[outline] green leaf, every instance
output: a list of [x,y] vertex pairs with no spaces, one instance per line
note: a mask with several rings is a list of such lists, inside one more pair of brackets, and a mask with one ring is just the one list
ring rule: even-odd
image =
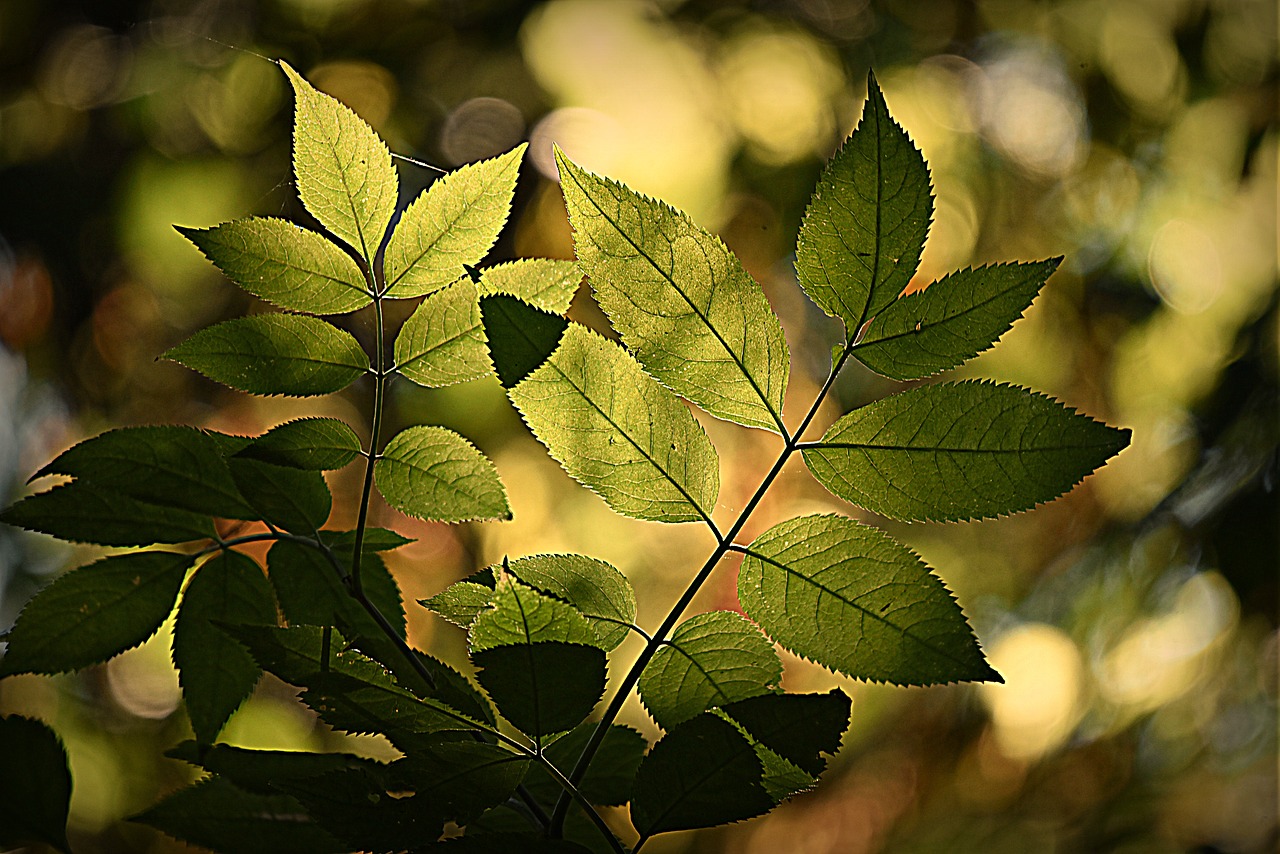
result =
[[27,672],[51,674],[74,670],[102,662],[151,638],[170,613],[192,557],[160,550],[122,554],[103,559],[60,576],[27,603],[8,637],[8,646],[0,666],[0,676]]
[[211,776],[176,792],[132,819],[155,828],[176,839],[218,851],[234,851],[240,854],[338,854],[349,849],[314,822],[297,800],[286,795],[264,795],[243,791],[221,777]]
[[487,342],[489,356],[499,379],[504,388],[510,389],[544,363],[559,344],[569,324],[565,317],[543,311],[516,298],[503,295],[484,296],[480,301],[484,337]]
[[764,694],[723,706],[722,712],[745,730],[753,739],[804,771],[816,777],[822,773],[827,764],[822,754],[835,755],[840,746],[842,737],[850,722],[851,699],[837,687],[824,694]]
[[77,481],[26,497],[1,513],[0,522],[51,535],[67,541],[113,546],[147,546],[155,543],[174,544],[209,538],[215,534],[211,519],[188,511],[148,504]]
[[[363,551],[368,552],[378,552],[392,550],[416,541],[404,536],[395,531],[376,527],[366,527],[363,542]],[[352,530],[338,532],[329,530],[320,531],[322,539],[337,551],[345,550],[349,562],[354,546],[356,532]]]
[[65,451],[35,475],[62,474],[74,477],[81,483],[121,493],[138,500],[162,506],[239,519],[256,519],[256,513],[239,492],[222,457],[224,448],[238,443],[238,437],[229,437],[181,426],[145,426],[114,429],[84,441]]
[[66,853],[71,850],[65,834],[72,786],[68,757],[60,740],[50,727],[36,720],[15,715],[0,718],[0,848],[20,847],[27,843],[45,843]]
[[576,554],[551,554],[525,557],[507,564],[507,571],[525,584],[567,603],[589,620],[601,647],[611,651],[626,638],[636,619],[636,597],[630,582],[615,568],[606,562]]
[[417,796],[403,796],[398,790],[393,796],[387,789],[393,785],[388,771],[379,765],[330,772],[315,778],[297,778],[281,782],[279,788],[299,801],[316,822],[353,849],[381,854],[413,850],[423,842],[437,839],[444,830],[444,821],[433,804]]
[[[613,724],[608,729],[578,788],[590,803],[605,806],[621,806],[630,800],[632,785],[636,771],[645,754],[648,744],[638,731],[623,725]],[[586,721],[544,748],[545,757],[567,776],[574,766],[597,726],[596,722]],[[536,799],[545,804],[553,803],[561,791],[560,785],[540,766],[534,765],[524,785]]]
[[868,94],[858,126],[823,171],[801,224],[796,253],[796,270],[804,291],[828,314],[844,321],[847,340],[853,341],[866,320],[876,315],[901,295],[917,268],[934,209],[928,170],[922,156],[903,129],[892,118],[873,74],[868,75]]
[[855,410],[837,421],[818,443],[804,447],[804,459],[814,476],[837,496],[884,516],[907,520],[953,520],[991,517],[1023,510],[1059,497],[1128,444],[1129,432],[1104,425],[1032,390],[984,381],[968,381],[918,387]]
[[513,726],[534,739],[571,729],[587,717],[603,695],[606,682],[606,661],[604,651],[595,646],[557,641],[497,646],[473,652],[471,657],[478,670],[477,679],[503,715]]
[[389,241],[385,255],[386,295],[393,298],[415,297],[433,293],[461,276],[465,266],[478,265],[492,247],[509,215],[521,158],[527,145],[523,143],[510,151],[493,159],[467,165],[435,181],[402,215]]
[[761,785],[775,803],[779,803],[796,794],[812,789],[817,783],[816,778],[755,740],[751,739],[755,751],[763,766]]
[[165,752],[165,756],[188,762],[220,776],[247,792],[264,795],[279,794],[276,783],[293,779],[314,777],[336,770],[364,767],[372,764],[372,760],[345,753],[314,753],[298,751],[248,749],[225,744],[203,745],[188,739]]
[[1002,681],[985,661],[967,621],[947,588],[915,554],[878,530],[839,516],[805,516],[783,522],[766,531],[748,548],[739,572],[738,593],[743,610],[784,648],[854,678],[905,685],[928,685],[959,681]]
[[179,232],[190,241],[231,280],[248,292],[285,309],[321,315],[342,314],[364,307],[372,301],[364,275],[351,257],[343,250],[319,234],[278,218],[251,217],[232,221],[207,229],[176,227]]
[[370,127],[346,106],[314,88],[286,63],[279,62],[292,84],[295,95],[293,138],[293,164],[299,196],[305,208],[327,229],[355,249],[370,266],[396,207],[398,183],[387,146]]
[[479,297],[475,284],[468,279],[461,279],[427,297],[403,325],[395,341],[394,350],[397,371],[409,380],[428,388],[438,388],[479,378],[489,373],[491,368],[481,323]]
[[451,585],[440,593],[428,599],[420,600],[420,603],[445,619],[464,629],[469,629],[479,614],[485,609],[489,607],[494,595],[494,587],[464,579]]
[[320,472],[276,465],[252,459],[234,457],[228,460],[228,465],[234,479],[241,492],[260,515],[263,521],[275,527],[301,535],[314,535],[327,519],[332,505],[332,498],[325,480]]
[[261,314],[229,320],[201,330],[162,355],[232,388],[259,395],[314,396],[340,391],[369,369],[368,358],[354,337],[319,318],[286,314]]
[[498,582],[489,607],[481,611],[470,627],[470,647],[474,652],[504,645],[537,643],[550,641],[597,646],[599,642],[591,623],[573,606],[518,583],[507,577]]
[[535,435],[572,477],[598,493],[614,511],[634,518],[675,523],[709,518],[719,491],[719,458],[702,428],[677,397],[646,374],[624,349],[577,324],[570,324],[559,347],[544,364],[508,392]]
[[853,354],[868,367],[886,376],[902,380],[918,379],[955,366],[991,346],[1025,311],[1063,258],[1059,257],[1040,262],[1001,264],[957,271],[919,291],[894,301],[870,322]]
[[668,730],[710,708],[776,690],[782,675],[782,665],[769,640],[752,624],[735,612],[713,611],[692,617],[679,625],[665,644],[659,648],[643,671],[638,686],[641,700],[652,717],[662,728]]
[[235,456],[298,469],[323,471],[341,469],[362,453],[362,445],[356,434],[346,423],[334,418],[309,417],[280,424],[253,440]]
[[277,618],[275,599],[270,585],[258,564],[243,554],[225,550],[199,567],[183,594],[173,634],[172,651],[194,735],[202,744],[211,744],[231,715],[249,695],[261,675],[261,670],[245,649],[216,627],[215,622],[274,626]]
[[723,243],[681,212],[608,179],[598,177],[573,164],[559,149],[555,150],[579,264],[588,276],[600,305],[640,363],[662,383],[719,418],[776,431],[782,429],[782,407],[791,361],[781,326],[760,287]]
[[734,725],[712,714],[702,714],[677,726],[655,744],[640,766],[635,779],[630,811],[632,821],[642,841],[657,833],[711,826],[750,818],[764,813],[773,807],[774,801],[761,785],[763,767],[751,743]]
[[398,780],[412,788],[422,803],[442,818],[465,824],[486,810],[507,800],[524,778],[529,766],[528,758],[499,745],[473,741],[443,740],[437,737],[432,743],[422,745],[392,766]]
[[584,277],[574,261],[540,258],[531,258],[503,263],[484,269],[478,286],[481,295],[503,294],[515,297],[546,312],[563,315],[567,312]]
[[443,427],[415,426],[406,429],[391,439],[375,463],[374,476],[379,489],[390,505],[410,516],[431,521],[455,522],[512,518],[505,490],[492,463],[464,437]]

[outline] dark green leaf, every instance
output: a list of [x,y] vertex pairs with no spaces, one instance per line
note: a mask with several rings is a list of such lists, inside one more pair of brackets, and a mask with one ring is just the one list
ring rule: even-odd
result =
[[482,272],[482,277],[478,286],[481,295],[504,294],[518,298],[522,301],[552,314],[562,315],[567,312],[583,277],[574,261],[543,258],[531,258],[513,261],[486,268]]
[[394,351],[397,371],[411,381],[429,388],[443,387],[485,376],[492,370],[481,322],[479,297],[475,284],[468,279],[462,279],[427,297],[403,325],[395,340]]
[[625,639],[636,619],[636,598],[630,582],[614,567],[603,561],[577,554],[550,554],[525,557],[509,563],[506,570],[522,582],[540,591],[570,604],[590,622],[602,646],[607,650],[613,649]]
[[78,669],[104,661],[151,638],[170,613],[193,557],[169,552],[151,551],[115,555],[69,572],[55,580],[26,604],[8,638],[8,646],[0,667],[0,675],[32,672],[51,674]]
[[435,814],[464,825],[486,810],[505,801],[523,780],[529,765],[529,759],[502,746],[475,741],[444,740],[436,738],[433,743],[418,746],[409,756],[396,762],[392,767],[398,781],[412,789],[420,800]]
[[659,648],[645,668],[639,681],[640,698],[655,721],[668,730],[710,708],[776,690],[782,675],[782,665],[770,642],[755,625],[734,612],[715,611],[693,616],[678,626],[665,645]]
[[837,421],[817,444],[806,447],[803,457],[816,478],[836,495],[876,513],[904,520],[952,520],[990,517],[1024,510],[1062,495],[1128,444],[1129,431],[1112,428],[1066,407],[1043,394],[981,380],[918,387],[858,409]]
[[380,491],[392,506],[408,515],[425,520],[453,522],[512,518],[505,490],[491,461],[461,435],[442,427],[414,426],[403,430],[388,443],[375,464],[374,477]]
[[796,252],[796,270],[804,290],[827,314],[844,320],[847,341],[854,341],[864,323],[902,295],[917,268],[934,209],[928,169],[919,151],[891,115],[873,74],[868,76],[868,95],[859,124],[822,173],[802,222]]
[[571,643],[546,642],[498,646],[471,653],[478,670],[477,678],[504,717],[519,730],[536,739],[545,735],[571,729],[588,716],[603,694],[606,680],[605,653],[597,647]]
[[739,572],[738,593],[744,611],[783,647],[833,670],[858,678],[907,685],[926,685],[957,681],[1001,681],[985,660],[964,615],[945,586],[915,554],[878,530],[839,516],[804,516],[771,527],[749,547]]
[[264,795],[279,794],[274,784],[291,779],[315,777],[334,770],[362,767],[372,764],[372,760],[345,753],[316,753],[292,751],[247,749],[226,744],[202,746],[195,741],[187,740],[166,751],[166,756],[187,762],[219,775],[247,792]]
[[257,460],[234,457],[227,461],[233,478],[243,495],[259,513],[263,521],[275,527],[300,535],[314,535],[327,519],[331,508],[332,498],[323,475],[319,472],[275,465]]
[[229,717],[249,695],[261,674],[261,670],[245,649],[216,627],[215,622],[274,626],[277,618],[275,601],[271,587],[258,564],[248,556],[232,551],[223,551],[202,565],[195,574],[183,594],[173,635],[172,652],[193,730],[200,743],[211,744]]
[[834,755],[840,747],[842,737],[850,722],[851,699],[838,688],[824,694],[765,694],[722,706],[723,713],[735,721],[755,740],[813,776],[821,774],[827,765],[822,753]]
[[[593,804],[605,806],[620,806],[630,800],[632,785],[636,771],[645,754],[647,742],[639,732],[626,726],[613,724],[606,733],[585,775],[578,785],[579,791]],[[598,723],[589,721],[579,725],[544,748],[545,757],[568,777]],[[540,766],[533,764],[524,785],[536,799],[545,804],[553,803],[562,790],[559,784]]]
[[708,712],[687,721],[673,729],[657,742],[641,764],[636,775],[630,810],[632,821],[643,840],[657,833],[711,826],[750,818],[766,812],[773,807],[774,801],[761,785],[763,767],[751,743],[730,723]]
[[229,320],[201,330],[163,355],[232,388],[259,395],[315,396],[340,391],[369,369],[368,358],[354,337],[323,320],[309,316],[286,314],[260,314]]
[[483,338],[487,341],[489,354],[501,384],[506,388],[514,386],[543,364],[558,345],[569,323],[562,315],[550,313],[510,296],[492,295],[481,298],[479,304],[483,327]]
[[174,544],[213,537],[215,531],[210,518],[188,511],[149,504],[77,481],[24,498],[0,514],[0,522],[51,535],[67,541],[113,546],[147,546],[155,543]]
[[18,716],[0,717],[0,848],[19,847],[27,843],[45,843],[65,852],[70,852],[66,831],[72,784],[67,755],[57,735],[40,721]]
[[347,424],[335,418],[312,417],[299,419],[278,425],[254,440],[235,455],[240,457],[293,468],[322,471],[342,468],[361,454],[362,448],[359,438]]
[[[392,550],[416,541],[391,530],[367,526],[363,540],[363,551],[368,552],[376,552]],[[325,530],[320,532],[322,539],[338,552],[344,551],[346,558],[342,563],[349,565],[355,538],[355,530],[337,532]]]
[[318,824],[356,850],[385,854],[413,849],[422,843],[437,840],[443,831],[444,821],[432,802],[416,796],[402,797],[389,794],[390,774],[383,767],[368,766],[329,772],[315,778],[296,778],[279,782],[278,788],[296,798]]

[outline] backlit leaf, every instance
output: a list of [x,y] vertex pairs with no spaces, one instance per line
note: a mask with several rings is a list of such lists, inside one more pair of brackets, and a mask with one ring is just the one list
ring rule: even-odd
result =
[[551,314],[566,314],[582,280],[582,273],[574,261],[543,258],[529,258],[504,263],[482,269],[478,287],[481,295],[503,294],[512,296]]
[[59,738],[49,727],[37,720],[14,715],[0,718],[0,848],[19,848],[25,843],[45,843],[67,853],[71,850],[65,834],[72,786],[67,754]]
[[408,795],[394,782],[387,766],[371,765],[332,771],[317,777],[289,779],[278,784],[280,789],[300,802],[315,821],[354,850],[376,854],[395,854],[417,848],[423,842],[437,839],[444,830],[444,819],[435,808],[436,804],[415,795]]
[[479,302],[485,338],[490,358],[503,388],[511,388],[544,363],[560,342],[569,324],[564,317],[538,309],[516,298],[503,295],[484,296]]
[[390,440],[375,463],[374,476],[379,489],[390,505],[409,515],[423,520],[453,522],[512,518],[505,490],[492,463],[465,438],[445,427],[415,426],[406,429]]
[[506,570],[522,582],[542,592],[568,603],[589,620],[601,645],[608,650],[614,648],[625,639],[636,619],[636,598],[630,582],[615,568],[606,562],[576,554],[551,554],[525,557],[509,563]]
[[836,495],[881,515],[904,520],[952,520],[990,517],[1024,510],[1062,495],[1128,444],[1129,432],[1102,424],[1034,391],[985,381],[967,381],[914,388],[853,411],[836,422],[819,442],[804,449],[804,459],[816,478]]
[[579,264],[589,278],[598,301],[622,339],[646,370],[667,386],[719,418],[776,431],[780,429],[782,406],[791,362],[781,326],[762,290],[724,244],[681,212],[576,166],[557,149],[556,156]]
[[481,611],[470,627],[470,649],[477,651],[499,646],[553,641],[598,646],[597,636],[590,622],[572,606],[508,578],[499,581],[488,608]]
[[471,659],[478,669],[477,678],[505,719],[522,732],[536,739],[545,735],[572,729],[588,716],[603,694],[606,681],[606,661],[604,651],[595,646],[560,642],[533,643],[496,646],[471,653]]
[[999,676],[987,663],[962,612],[945,586],[915,554],[878,530],[840,516],[808,516],[792,519],[770,528],[750,545],[739,571],[738,592],[742,609],[782,646],[821,665],[856,678],[906,685],[926,685],[960,681],[1001,681]]
[[187,511],[141,502],[108,490],[98,489],[78,480],[27,497],[0,513],[0,522],[51,535],[67,541],[113,546],[146,546],[156,543],[173,544],[208,538],[215,534],[210,518]]
[[309,417],[280,424],[253,440],[234,456],[307,470],[332,470],[342,468],[360,455],[362,448],[359,438],[347,424],[335,418]]
[[437,595],[425,600],[419,600],[421,604],[447,620],[464,629],[469,629],[481,611],[489,607],[494,595],[494,588],[465,579],[451,585]]
[[273,783],[298,778],[314,777],[332,771],[369,765],[373,761],[344,752],[314,753],[299,751],[248,749],[226,744],[201,745],[188,739],[165,752],[165,756],[182,760],[219,775],[245,791],[264,795],[280,793]]
[[428,296],[402,326],[394,345],[396,369],[401,375],[418,384],[430,388],[442,387],[478,378],[487,374],[491,369],[482,326],[478,293],[474,283],[464,278]]

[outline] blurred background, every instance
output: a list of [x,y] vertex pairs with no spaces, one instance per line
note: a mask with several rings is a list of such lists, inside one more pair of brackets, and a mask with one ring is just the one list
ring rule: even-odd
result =
[[[291,95],[272,57],[285,59],[372,124],[396,152],[447,169],[530,141],[511,224],[489,260],[573,254],[549,146],[558,141],[575,160],[685,209],[738,252],[781,316],[795,360],[789,410],[796,420],[825,376],[838,329],[800,295],[793,272],[794,234],[822,164],[856,122],[873,66],[891,109],[928,158],[938,201],[918,285],[964,265],[1065,254],[1065,264],[1000,346],[959,371],[1033,386],[1134,433],[1132,446],[1063,500],[1008,519],[947,526],[881,524],[921,553],[955,591],[1005,684],[912,690],[860,685],[789,658],[785,686],[806,692],[841,684],[855,697],[853,728],[821,788],[752,823],[654,840],[656,852],[1272,852],[1277,846],[1278,521],[1277,270],[1277,10],[1272,0],[713,0],[516,2],[512,0],[106,0],[80,3],[0,2],[0,487],[5,503],[27,492],[27,477],[63,447],[114,425],[171,422],[250,434],[307,413],[367,422],[368,389],[317,400],[256,399],[218,387],[156,356],[205,324],[255,308],[170,227],[203,226],[254,213],[306,221],[290,179]],[[654,628],[713,544],[704,529],[625,521],[567,478],[530,437],[493,381],[433,391],[395,384],[390,428],[423,422],[458,428],[494,458],[511,494],[515,522],[446,529],[375,507],[374,521],[419,539],[391,556],[417,645],[461,662],[462,634],[411,603],[505,555],[574,550],[612,561],[637,584],[643,626]],[[167,628],[146,645],[81,674],[0,681],[0,711],[41,717],[66,740],[75,777],[71,839],[81,852],[175,851],[185,847],[125,820],[192,776],[162,752],[190,734],[169,657]],[[348,740],[323,730],[282,684],[266,679],[228,726],[224,740],[245,746],[390,752],[375,739]],[[55,574],[94,554],[8,528],[0,530],[0,627]],[[721,518],[739,511],[779,446],[763,432],[706,424],[722,455]],[[797,466],[773,491],[744,536],[804,511],[863,512],[828,497]],[[848,368],[818,424],[895,389],[888,381]],[[352,524],[357,466],[333,474],[334,528]],[[726,560],[695,607],[734,607],[734,564]],[[438,173],[399,161],[404,204]],[[582,288],[571,315],[600,329],[604,321]],[[372,322],[359,313],[337,320],[368,341]],[[653,736],[654,728],[634,702],[625,719]]]

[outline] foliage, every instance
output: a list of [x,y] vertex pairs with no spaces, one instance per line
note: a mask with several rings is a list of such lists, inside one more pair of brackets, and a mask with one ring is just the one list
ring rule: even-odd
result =
[[[439,179],[395,220],[397,179],[388,148],[366,124],[282,63],[295,94],[294,171],[301,202],[328,235],[257,217],[182,232],[235,283],[288,311],[254,315],[204,329],[165,355],[250,394],[328,395],[358,380],[374,386],[369,441],[335,418],[302,418],[249,438],[178,426],[115,429],[70,448],[38,473],[73,479],[11,506],[4,521],[73,541],[109,546],[179,546],[115,554],[63,576],[29,602],[11,633],[0,675],[62,672],[101,662],[146,640],[177,607],[173,650],[195,739],[172,752],[208,774],[136,818],[183,840],[222,850],[626,850],[639,850],[652,835],[750,818],[815,785],[850,721],[847,694],[785,694],[774,643],[849,677],[908,685],[997,680],[954,597],[918,556],[883,532],[844,516],[806,516],[779,523],[746,545],[737,538],[786,463],[799,452],[817,480],[837,495],[890,518],[956,520],[1019,512],[1064,493],[1126,444],[1128,436],[1030,390],[986,382],[924,384],[846,414],[817,441],[803,440],[839,372],[852,358],[891,378],[918,381],[988,348],[1032,302],[1057,260],[964,270],[907,297],[933,211],[928,169],[871,78],[863,119],[823,174],[800,229],[796,263],[802,289],[846,329],[826,382],[791,429],[783,412],[791,361],[782,327],[759,286],[722,242],[679,211],[587,171],[556,151],[578,264],[533,259],[477,270],[508,218],[522,147]],[[503,561],[420,603],[466,629],[475,681],[407,644],[404,602],[378,554],[406,540],[366,524],[374,485],[401,512],[446,523],[510,518],[506,492],[492,463],[466,438],[442,427],[414,426],[383,440],[386,387],[396,375],[435,388],[493,373],[550,456],[618,513],[638,519],[707,525],[717,544],[653,634],[636,627],[636,596],[620,571],[587,555],[538,555]],[[383,734],[402,754],[393,762],[218,745],[220,730],[265,671],[300,689],[300,700],[338,731]],[[783,447],[754,494],[726,529],[712,519],[720,487],[718,454],[688,403],[719,419],[777,434]],[[21,718],[3,719],[0,738],[23,741],[51,789],[18,836],[65,847],[65,762],[52,737]],[[730,552],[742,553],[738,613],[683,615],[713,569]],[[356,529],[326,529],[333,500],[322,473],[364,459]],[[617,343],[563,317],[581,270],[622,341]],[[653,746],[615,719],[634,688],[664,734]],[[631,630],[646,640],[600,712],[612,652]],[[368,351],[331,316],[369,307],[376,332]],[[423,300],[394,337],[383,322],[386,300]],[[598,807],[628,804],[632,830],[609,825]],[[266,571],[237,547],[270,540]],[[462,841],[440,841],[448,824],[464,829]]]

